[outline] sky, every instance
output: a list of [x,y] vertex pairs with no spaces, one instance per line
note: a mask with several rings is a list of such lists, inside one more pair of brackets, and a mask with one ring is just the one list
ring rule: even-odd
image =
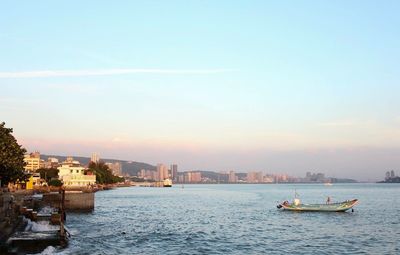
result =
[[102,157],[130,160],[151,163],[178,163],[179,170],[258,171],[304,176],[306,171],[323,172],[330,176],[353,178],[360,180],[381,180],[387,170],[395,170],[400,175],[400,86],[399,82],[400,46],[400,1],[394,1],[123,1],[2,1],[0,9],[0,120],[13,129],[18,142],[30,151],[39,151],[44,154],[88,156],[95,151]]

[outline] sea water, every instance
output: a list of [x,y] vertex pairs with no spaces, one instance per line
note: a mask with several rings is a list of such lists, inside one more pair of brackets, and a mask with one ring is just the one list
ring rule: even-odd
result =
[[[67,214],[67,225],[73,234],[68,247],[54,252],[65,254],[400,254],[400,184],[335,184],[328,186],[321,184],[259,184],[253,185],[239,184],[237,185],[184,185],[175,185],[171,188],[129,187],[97,192],[95,210],[91,213],[83,213]],[[355,212],[337,213],[299,213],[279,210],[275,207],[279,201],[292,200],[296,191],[303,203],[324,203],[328,195],[333,202],[357,198],[361,202],[354,208]]]

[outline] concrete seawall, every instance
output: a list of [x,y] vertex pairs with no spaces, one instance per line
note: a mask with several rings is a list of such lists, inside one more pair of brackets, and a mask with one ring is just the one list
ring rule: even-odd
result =
[[[65,192],[65,211],[91,211],[94,209],[95,197],[95,193],[91,192],[90,193],[80,192]],[[43,195],[43,202],[42,206],[48,205],[55,208],[59,208],[61,205],[62,196],[58,193],[48,193]]]
[[94,209],[94,205],[95,193],[91,192],[92,193],[66,193],[65,196],[65,206],[66,210],[74,210],[91,211]]
[[[23,215],[33,221],[37,220],[39,216],[38,212],[45,207],[51,207],[57,211],[61,209],[58,213],[45,212],[41,214],[42,219],[50,220],[54,225],[53,217],[60,222],[62,218],[63,212],[61,208],[63,208],[62,203],[64,199],[64,209],[67,211],[79,211],[90,212],[94,210],[95,196],[95,192],[70,191],[66,193],[63,200],[63,192],[52,192],[40,194],[36,194],[33,196],[32,192],[21,191],[11,192],[0,190],[0,254],[8,254],[9,249],[18,249],[22,250],[29,247],[21,242],[29,242],[32,233],[24,231],[27,221],[23,220]],[[57,239],[50,239],[53,241],[61,241],[56,233]],[[35,244],[34,247],[38,247],[36,243],[39,239],[32,240]],[[6,241],[12,239],[11,244]],[[25,252],[19,253],[14,254],[25,254]],[[26,235],[21,239],[21,235]],[[49,246],[46,243],[45,247]],[[42,239],[39,241],[43,243]]]
[[19,215],[19,209],[21,204],[22,204],[20,196],[6,192],[4,194],[0,189],[0,254],[7,254],[7,250],[6,241],[10,235],[14,233],[18,228],[23,226],[22,218]]

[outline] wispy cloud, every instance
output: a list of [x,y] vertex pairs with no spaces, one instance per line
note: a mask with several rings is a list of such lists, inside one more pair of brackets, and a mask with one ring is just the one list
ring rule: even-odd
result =
[[181,75],[190,74],[212,74],[230,72],[236,71],[232,69],[144,69],[132,68],[130,69],[109,69],[87,70],[47,70],[31,71],[9,72],[0,72],[0,78],[36,78],[59,77],[70,77],[93,76],[108,76],[112,75],[135,74],[183,74]]

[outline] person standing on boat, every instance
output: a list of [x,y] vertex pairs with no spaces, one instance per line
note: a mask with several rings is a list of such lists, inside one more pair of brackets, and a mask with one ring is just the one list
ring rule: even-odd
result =
[[326,204],[330,204],[331,203],[331,199],[328,195],[326,202]]

